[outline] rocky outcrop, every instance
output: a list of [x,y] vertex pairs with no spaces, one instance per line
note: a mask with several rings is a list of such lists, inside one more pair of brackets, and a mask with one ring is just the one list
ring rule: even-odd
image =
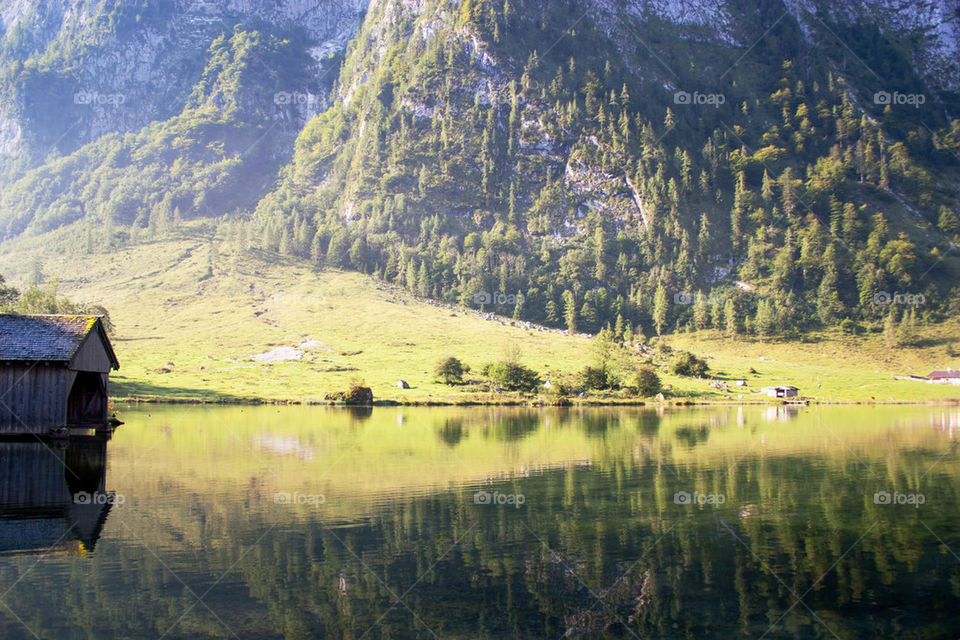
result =
[[[835,46],[840,35],[836,33],[836,24],[875,26],[880,33],[902,40],[911,57],[911,63],[933,90],[960,91],[960,9],[954,0],[783,0],[780,20],[795,20],[810,45],[828,43]],[[753,46],[762,34],[742,31],[738,17],[743,5],[734,6],[726,0],[595,0],[597,6],[596,19],[612,36],[616,34],[624,46],[636,47],[636,33],[631,31],[625,16],[644,22],[652,20],[662,21],[685,30],[691,39],[711,41],[744,48]],[[766,11],[776,17],[780,9],[775,6]],[[854,48],[857,43],[851,42],[838,45]],[[877,72],[877,81],[884,79]]]
[[91,3],[81,0],[12,0],[0,4],[6,59],[3,66],[14,65],[20,72],[7,76],[0,106],[0,156],[29,155],[37,162],[52,150],[66,153],[109,132],[133,132],[156,120],[165,120],[182,111],[203,68],[210,43],[221,34],[229,36],[236,27],[269,29],[300,44],[316,65],[312,86],[285,86],[282,69],[271,70],[277,84],[261,88],[277,103],[276,121],[294,133],[325,106],[325,93],[335,76],[338,62],[330,57],[344,50],[355,31],[369,0],[183,0],[139,12],[124,2]]

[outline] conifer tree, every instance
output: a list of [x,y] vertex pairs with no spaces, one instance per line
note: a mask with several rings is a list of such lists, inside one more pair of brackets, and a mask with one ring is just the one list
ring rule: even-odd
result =
[[577,316],[576,301],[573,293],[569,290],[565,290],[563,294],[564,316],[568,333],[573,334],[577,332]]
[[661,282],[656,291],[654,297],[653,320],[657,334],[661,336],[663,328],[667,325],[669,310],[669,304],[665,288]]
[[698,291],[695,298],[694,305],[694,323],[697,329],[703,330],[709,327],[709,310],[706,299],[702,291]]
[[735,337],[739,335],[740,331],[740,321],[735,304],[732,298],[727,298],[723,308],[724,324],[725,333],[730,337]]
[[883,333],[887,348],[894,348],[899,346],[899,339],[897,318],[894,306],[890,304],[890,308],[886,316],[884,323],[884,328]]

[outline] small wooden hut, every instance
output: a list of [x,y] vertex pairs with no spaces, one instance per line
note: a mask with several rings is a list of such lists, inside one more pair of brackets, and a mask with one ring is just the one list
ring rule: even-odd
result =
[[0,434],[41,434],[65,426],[97,427],[107,425],[107,411],[109,372],[120,367],[100,317],[75,315],[14,315],[0,314]]
[[789,385],[777,385],[779,386],[766,387],[761,390],[769,396],[777,398],[788,398],[797,397],[799,394],[799,388]]

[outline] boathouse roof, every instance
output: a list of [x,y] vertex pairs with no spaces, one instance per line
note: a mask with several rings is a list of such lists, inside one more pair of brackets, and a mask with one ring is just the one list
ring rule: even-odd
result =
[[29,362],[47,362],[68,363],[72,361],[88,337],[96,333],[101,339],[113,368],[118,369],[119,363],[113,350],[100,317],[92,315],[26,315],[0,314],[0,361]]

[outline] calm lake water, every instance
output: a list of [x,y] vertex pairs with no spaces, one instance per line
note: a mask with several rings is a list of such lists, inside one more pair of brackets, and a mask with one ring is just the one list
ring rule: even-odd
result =
[[123,410],[124,424],[109,442],[73,440],[69,445],[0,444],[0,638],[19,638],[783,638],[956,638],[960,633],[960,413],[957,407],[625,409],[564,410],[377,408],[371,412],[316,408],[154,407]]

